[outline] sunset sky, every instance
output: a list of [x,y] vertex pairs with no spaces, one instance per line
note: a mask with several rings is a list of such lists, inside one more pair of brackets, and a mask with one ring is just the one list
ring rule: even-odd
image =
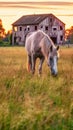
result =
[[56,16],[66,24],[66,28],[71,28],[69,27],[73,26],[73,0],[15,0],[17,1],[13,0],[0,0],[0,19],[2,19],[3,25],[3,26],[6,30],[6,31],[10,30],[12,26],[10,25],[14,22],[19,18],[24,15],[29,14],[50,13],[54,14]]

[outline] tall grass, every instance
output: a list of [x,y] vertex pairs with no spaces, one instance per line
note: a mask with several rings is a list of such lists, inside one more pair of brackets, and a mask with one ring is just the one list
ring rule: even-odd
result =
[[38,76],[38,71],[37,69],[39,60],[38,62],[37,60],[36,71],[36,72],[34,76],[33,75],[28,73],[26,68],[27,62],[27,58],[26,54],[25,49],[24,47],[7,47],[5,48],[1,47],[0,50],[0,130],[73,130],[73,48],[64,48],[64,47],[60,49],[60,57],[58,65],[59,73],[57,77],[52,77],[49,69],[45,62],[43,65],[43,71],[41,77]]

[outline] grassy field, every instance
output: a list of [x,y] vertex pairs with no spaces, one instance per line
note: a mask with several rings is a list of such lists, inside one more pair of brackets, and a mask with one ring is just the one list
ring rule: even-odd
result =
[[59,73],[57,77],[52,77],[49,69],[45,62],[44,61],[43,68],[43,72],[40,78],[38,75],[37,69],[39,60],[37,63],[36,68],[36,72],[34,76],[33,75],[28,73],[26,68],[27,64],[27,58],[24,47],[1,47],[0,50],[0,130],[73,130],[73,48],[61,47],[60,50],[60,57],[58,65]]

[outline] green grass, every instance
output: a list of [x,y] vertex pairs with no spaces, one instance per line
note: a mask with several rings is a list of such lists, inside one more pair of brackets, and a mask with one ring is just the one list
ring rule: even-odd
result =
[[28,73],[26,68],[27,64],[27,58],[26,54],[25,49],[24,47],[1,47],[0,50],[0,130],[73,130],[73,48],[71,48],[61,47],[60,52],[60,57],[58,65],[59,73],[57,77],[52,77],[49,69],[45,62],[44,61],[42,74],[39,78],[38,74],[38,70],[37,69],[39,60],[38,62],[37,60],[36,71],[35,75],[30,74]]

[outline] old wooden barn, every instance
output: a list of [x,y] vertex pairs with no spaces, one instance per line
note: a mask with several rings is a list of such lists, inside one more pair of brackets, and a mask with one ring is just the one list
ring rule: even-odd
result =
[[64,43],[65,35],[65,25],[62,21],[52,14],[35,14],[31,15],[25,15],[20,18],[12,24],[12,31],[13,29],[12,34],[12,44],[15,45],[24,45],[25,43],[25,39],[28,32],[30,32],[35,31],[39,29],[44,31],[45,33],[49,35],[52,40],[53,40],[55,44],[62,44]]

